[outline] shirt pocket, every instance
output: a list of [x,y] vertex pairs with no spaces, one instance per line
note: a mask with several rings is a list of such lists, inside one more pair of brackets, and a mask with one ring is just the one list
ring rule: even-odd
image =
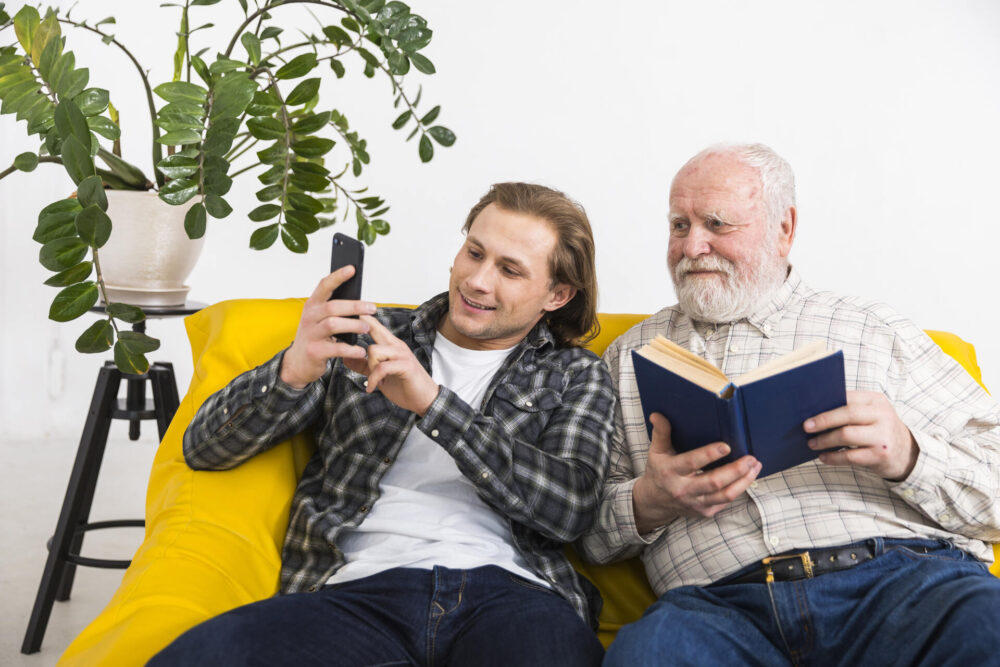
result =
[[508,384],[502,384],[497,387],[493,401],[493,415],[511,436],[535,444],[551,417],[562,405],[561,394],[547,387],[534,388]]

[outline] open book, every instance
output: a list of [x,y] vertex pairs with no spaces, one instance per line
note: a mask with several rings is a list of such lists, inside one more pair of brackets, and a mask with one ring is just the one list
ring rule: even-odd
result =
[[659,412],[670,421],[672,446],[678,452],[688,451],[713,442],[724,441],[731,447],[731,453],[714,466],[751,454],[762,463],[761,478],[818,457],[818,453],[807,447],[809,437],[801,426],[806,419],[846,404],[843,352],[828,352],[823,341],[818,341],[768,362],[732,381],[709,362],[661,336],[657,336],[650,344],[631,352],[644,416],[651,437],[650,413]]

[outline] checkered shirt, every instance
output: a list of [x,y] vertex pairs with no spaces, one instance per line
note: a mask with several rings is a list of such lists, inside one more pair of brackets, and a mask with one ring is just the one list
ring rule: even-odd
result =
[[[809,289],[794,269],[769,303],[747,319],[718,326],[692,322],[677,306],[667,307],[623,334],[604,353],[619,395],[609,475],[597,521],[580,542],[586,559],[604,563],[641,553],[650,583],[658,595],[681,585],[706,585],[765,557],[790,550],[842,545],[875,536],[898,538],[944,538],[987,562],[993,559],[988,543],[1000,539],[1000,407],[966,372],[916,326],[883,304]],[[893,483],[857,466],[830,466],[813,461],[753,482],[748,491],[711,519],[679,518],[644,536],[636,531],[631,489],[645,467],[649,443],[629,352],[652,340],[659,333],[714,363],[731,379],[815,340],[825,340],[830,349],[843,349],[847,388],[883,392],[914,436],[920,450],[915,468],[903,482]]]
[[[308,427],[315,429],[318,450],[307,465],[292,502],[290,521],[283,548],[280,587],[282,593],[316,590],[346,562],[336,542],[342,529],[359,525],[380,496],[379,484],[413,425],[451,454],[462,473],[475,483],[480,498],[507,519],[514,544],[533,571],[570,602],[582,618],[594,625],[601,601],[591,584],[579,578],[563,554],[562,545],[579,537],[593,523],[607,469],[615,401],[607,368],[595,355],[579,347],[560,347],[542,322],[517,345],[491,380],[480,407],[472,407],[443,385],[423,418],[395,405],[379,392],[365,393],[365,377],[346,368],[340,360],[329,363],[324,377],[297,391],[278,379],[284,351],[263,365],[242,374],[203,403],[184,435],[184,457],[193,469],[221,470],[232,468]],[[448,309],[448,294],[441,294],[414,310],[399,308],[380,309],[376,317],[410,347],[429,373],[437,324]],[[369,336],[358,336],[361,347],[371,343]]]

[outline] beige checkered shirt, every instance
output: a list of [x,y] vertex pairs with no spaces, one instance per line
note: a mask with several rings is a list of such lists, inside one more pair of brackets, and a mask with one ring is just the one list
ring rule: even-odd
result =
[[[678,586],[708,584],[764,557],[794,549],[842,545],[875,536],[902,538],[945,538],[985,561],[993,561],[988,543],[1000,540],[1000,405],[915,325],[880,303],[808,289],[794,269],[770,303],[751,316],[729,325],[697,325],[676,306],[666,308],[631,329],[609,346],[604,356],[619,395],[610,471],[597,521],[579,544],[589,561],[608,562],[641,553],[651,585],[658,595]],[[915,468],[905,481],[893,484],[862,468],[810,462],[754,482],[747,492],[711,519],[679,518],[648,535],[637,534],[632,503],[632,486],[645,467],[649,442],[636,386],[630,352],[660,334],[713,362],[729,377],[736,377],[769,360],[818,339],[826,340],[830,349],[843,349],[847,388],[886,393],[921,448]]]

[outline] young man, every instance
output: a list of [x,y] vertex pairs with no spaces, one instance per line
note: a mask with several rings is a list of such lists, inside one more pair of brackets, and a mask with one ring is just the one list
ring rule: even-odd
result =
[[[593,239],[585,212],[561,193],[536,185],[506,183],[494,185],[468,215],[465,240],[452,265],[449,289],[415,309],[377,309],[369,302],[327,301],[333,289],[354,274],[351,266],[324,277],[305,305],[294,343],[270,362],[239,377],[204,403],[184,436],[184,456],[193,469],[228,470],[306,427],[315,428],[318,447],[295,493],[282,561],[281,595],[234,610],[189,630],[149,664],[371,664],[598,665],[604,652],[591,629],[600,605],[590,584],[578,577],[563,555],[562,545],[577,538],[592,523],[606,472],[614,402],[609,375],[600,360],[577,345],[596,329],[596,288]],[[357,346],[338,341],[338,334],[359,333]]]
[[[633,328],[612,344],[605,353],[620,399],[609,477],[597,522],[582,541],[588,559],[605,562],[642,553],[648,578],[659,598],[641,620],[621,631],[606,657],[610,665],[715,664],[782,665],[989,664],[1000,656],[1000,633],[981,629],[982,620],[1000,617],[1000,581],[987,572],[991,543],[1000,538],[1000,406],[912,323],[882,304],[809,289],[787,261],[797,225],[793,174],[787,163],[764,145],[734,145],[710,148],[691,159],[674,178],[670,193],[668,262],[679,301]],[[714,363],[732,378],[816,339],[844,352],[848,405],[813,417],[803,424],[820,459],[757,480],[760,463],[748,456],[704,473],[700,470],[730,451],[719,441],[679,455],[671,450],[669,422],[656,414],[650,442],[641,410],[630,354],[659,333]]]

